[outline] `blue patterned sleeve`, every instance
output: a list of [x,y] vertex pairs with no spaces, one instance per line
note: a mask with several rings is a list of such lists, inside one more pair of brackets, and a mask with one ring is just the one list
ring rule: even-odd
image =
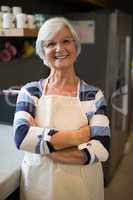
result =
[[86,163],[84,164],[91,164],[95,162],[100,161],[102,162],[107,160],[109,155],[110,139],[110,133],[109,120],[106,114],[106,110],[107,106],[105,98],[101,90],[99,90],[96,92],[95,99],[95,112],[94,112],[90,114],[92,115],[88,114],[88,118],[89,124],[91,131],[91,137],[90,142],[79,145],[79,149],[83,152],[86,157]]
[[107,106],[107,104],[104,96],[101,90],[99,90],[96,95],[95,99],[96,111],[94,115],[92,117],[90,121],[91,135],[91,140],[99,140],[107,150],[109,150],[110,144],[110,133],[109,120],[106,114]]
[[53,147],[49,142],[50,139],[52,135],[56,133],[57,132],[53,129],[37,127],[34,120],[35,118],[36,108],[35,104],[34,97],[37,98],[38,93],[36,92],[36,96],[35,96],[30,92],[33,91],[37,91],[37,89],[37,87],[35,83],[30,84],[30,83],[22,87],[19,93],[17,100],[16,106],[16,110],[13,123],[15,144],[16,144],[17,148],[26,151],[43,155],[50,153],[54,151],[55,151]]

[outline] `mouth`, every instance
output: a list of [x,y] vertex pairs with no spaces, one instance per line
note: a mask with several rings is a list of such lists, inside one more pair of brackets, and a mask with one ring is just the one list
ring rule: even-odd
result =
[[70,55],[66,54],[68,55],[59,55],[55,56],[55,59],[64,59],[68,57]]

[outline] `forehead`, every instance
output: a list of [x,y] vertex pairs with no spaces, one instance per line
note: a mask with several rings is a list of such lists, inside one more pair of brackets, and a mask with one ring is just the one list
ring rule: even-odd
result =
[[72,34],[68,27],[64,25],[59,25],[61,26],[54,26],[50,27],[48,33],[47,31],[47,36],[45,36],[44,40],[46,41],[47,40],[51,40],[59,38],[60,39],[61,38],[68,37],[72,37]]

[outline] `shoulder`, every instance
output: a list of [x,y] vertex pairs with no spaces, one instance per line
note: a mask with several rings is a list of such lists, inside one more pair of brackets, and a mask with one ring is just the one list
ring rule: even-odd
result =
[[93,85],[91,85],[82,80],[81,79],[80,88],[80,100],[83,101],[94,100],[97,96],[97,95],[101,93],[103,96],[103,94],[100,88],[97,87]]
[[31,96],[35,96],[39,98],[41,96],[42,92],[42,86],[41,88],[42,79],[38,80],[40,81],[35,81],[29,82],[22,86],[21,91],[25,91],[29,93]]
[[90,85],[83,81],[81,81],[80,88],[80,100],[83,101],[89,101],[93,100],[91,101],[95,102],[96,107],[98,108],[102,106],[106,107],[107,105],[107,103],[102,90],[99,88],[92,85]]

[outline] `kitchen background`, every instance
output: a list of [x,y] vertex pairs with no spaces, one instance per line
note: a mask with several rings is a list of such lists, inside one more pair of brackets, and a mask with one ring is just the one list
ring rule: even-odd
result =
[[38,30],[45,20],[53,16],[64,16],[70,19],[77,30],[81,39],[82,45],[82,51],[77,63],[76,66],[77,73],[90,84],[94,84],[102,89],[106,97],[108,105],[108,113],[111,123],[111,131],[112,135],[110,153],[110,158],[103,166],[105,177],[105,187],[108,187],[120,164],[126,151],[128,150],[130,133],[133,132],[133,128],[132,124],[133,118],[133,109],[131,104],[133,97],[133,83],[132,40],[132,31],[133,23],[131,10],[125,9],[116,9],[113,3],[108,2],[111,8],[107,8],[107,2],[103,1],[94,1],[96,4],[79,1],[62,1],[56,1],[56,4],[51,1],[45,1],[45,3],[41,0],[37,1],[33,0],[31,8],[31,1],[26,2],[22,0],[19,6],[17,1],[12,2],[8,1],[1,1],[0,10],[0,123],[3,124],[12,125],[15,108],[16,99],[21,86],[30,80],[37,80],[48,75],[49,71],[47,67],[43,65],[42,61],[38,57],[35,52],[35,43]]

